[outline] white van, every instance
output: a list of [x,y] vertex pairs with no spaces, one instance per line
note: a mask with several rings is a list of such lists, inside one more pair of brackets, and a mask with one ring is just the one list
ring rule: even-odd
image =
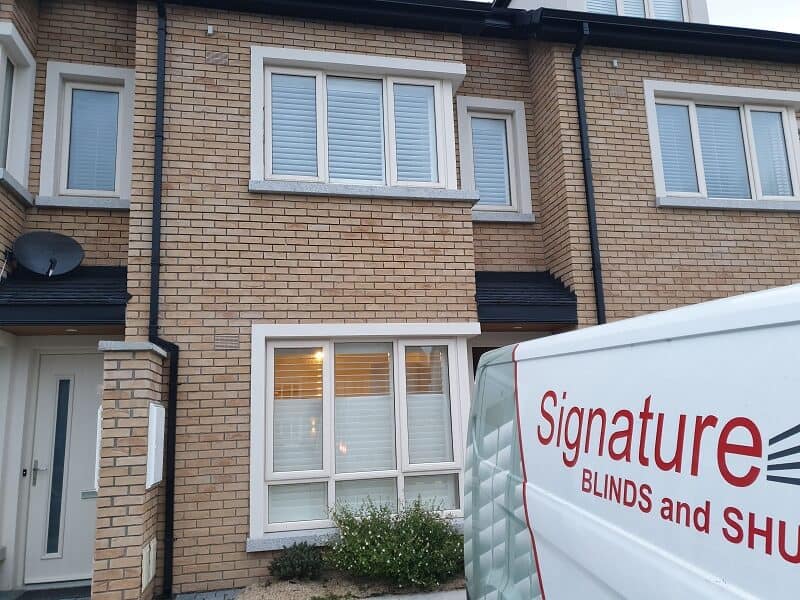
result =
[[465,501],[465,546],[468,593],[471,600],[545,598],[549,600],[748,598],[797,600],[800,596],[800,284],[694,306],[527,342],[484,355],[479,365],[469,431]]

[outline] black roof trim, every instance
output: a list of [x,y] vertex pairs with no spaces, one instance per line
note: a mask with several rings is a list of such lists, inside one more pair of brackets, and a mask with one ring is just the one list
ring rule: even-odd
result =
[[0,287],[0,325],[75,325],[124,324],[126,303],[130,297],[127,291],[127,271],[125,267],[110,267],[91,266],[79,268],[65,275],[49,278],[18,268]]
[[733,58],[795,63],[800,63],[800,35],[778,32],[703,24],[636,18],[548,9],[539,9],[532,13],[530,32],[532,38],[555,42],[573,43],[577,40],[579,30],[584,22],[589,25],[590,34],[587,43],[596,46],[727,57]]
[[169,4],[192,6],[359,24],[450,32],[491,37],[533,38],[552,42],[575,43],[583,23],[589,24],[590,34],[587,44],[597,46],[794,63],[800,64],[800,35],[777,32],[702,24],[625,17],[542,8],[532,11],[508,8],[509,0],[495,0],[492,4],[462,0],[172,0]]
[[479,322],[486,323],[577,324],[577,299],[574,293],[565,287],[562,282],[548,272],[476,272],[476,299],[478,306]]

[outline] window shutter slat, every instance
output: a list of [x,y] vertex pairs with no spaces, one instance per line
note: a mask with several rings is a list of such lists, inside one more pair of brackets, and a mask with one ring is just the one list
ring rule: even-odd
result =
[[790,173],[786,141],[784,131],[782,114],[777,112],[761,111],[752,111],[751,115],[762,193],[768,196],[792,196],[794,192]]
[[312,76],[304,76],[273,74],[271,78],[272,167],[272,172],[277,175],[314,176],[318,175],[317,154],[317,129],[316,78]]
[[327,519],[328,515],[327,496],[327,483],[310,483],[308,484],[293,484],[269,486],[268,495],[268,523],[277,523],[296,522]]
[[587,11],[594,13],[612,14],[617,15],[617,7],[616,0],[587,0]]
[[383,85],[381,81],[331,77],[327,81],[328,139],[328,156],[330,176],[331,181],[346,181],[385,182],[383,115]]
[[399,84],[394,86],[394,111],[397,164],[397,177],[399,181],[418,182],[434,182],[438,180],[434,95],[434,87],[427,86]]
[[405,477],[404,486],[405,499],[407,504],[420,500],[423,505],[436,510],[451,510],[458,509],[460,504],[460,496],[458,486],[458,476],[455,474]]
[[72,95],[67,187],[73,190],[89,190],[114,191],[116,186],[116,172],[119,93],[103,91],[74,89]]
[[414,347],[408,346],[406,350],[405,362],[408,441],[409,462],[413,464],[448,462],[453,461],[453,448],[451,422],[447,347],[443,346]]
[[697,106],[698,123],[705,175],[709,198],[719,198],[749,199],[751,196],[740,113],[738,108],[706,106]]
[[277,472],[316,470],[322,469],[322,445],[323,375],[322,348],[304,348],[300,349],[275,349],[273,429],[273,469]]
[[381,479],[342,481],[336,482],[336,502],[348,507],[352,510],[358,510],[370,502],[379,506],[388,506],[392,511],[397,511],[397,479]]
[[698,193],[698,186],[688,106],[663,104],[657,104],[657,114],[662,164],[667,192]]
[[646,16],[645,7],[645,0],[624,0],[624,16],[633,17],[643,18]]
[[683,21],[684,19],[682,0],[653,0],[654,18],[659,19],[677,21]]
[[505,206],[511,206],[511,201],[508,144],[505,119],[497,119],[473,117],[471,121],[475,186],[480,193],[480,205]]
[[396,468],[394,402],[392,367],[392,344],[335,344],[334,382],[335,387],[334,414],[336,473],[346,473],[387,470]]

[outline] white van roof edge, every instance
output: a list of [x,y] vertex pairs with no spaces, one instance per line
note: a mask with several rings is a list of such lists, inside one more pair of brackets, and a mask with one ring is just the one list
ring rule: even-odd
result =
[[596,349],[641,344],[656,340],[684,338],[712,332],[730,331],[800,322],[800,283],[788,286],[741,295],[691,306],[683,307],[608,324],[574,331],[551,337],[540,338],[519,344],[514,355],[517,361],[561,355],[588,352]]

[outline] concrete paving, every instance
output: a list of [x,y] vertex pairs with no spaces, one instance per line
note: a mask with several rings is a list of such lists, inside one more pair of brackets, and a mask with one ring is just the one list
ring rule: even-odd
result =
[[454,590],[456,591],[436,592],[419,594],[403,595],[381,596],[380,600],[466,600],[466,594],[465,590]]

